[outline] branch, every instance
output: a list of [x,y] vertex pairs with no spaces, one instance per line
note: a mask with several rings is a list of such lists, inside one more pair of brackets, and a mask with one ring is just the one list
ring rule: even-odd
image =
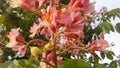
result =
[[58,55],[62,54],[68,51],[72,48],[72,46],[63,51],[57,54]]
[[48,43],[40,39],[34,39],[30,41],[26,44],[27,46],[34,42],[38,42],[36,41],[40,42],[42,42],[40,43],[46,45],[44,44]]
[[47,61],[47,60],[44,59],[40,61],[44,62],[52,67],[56,66],[52,64]]

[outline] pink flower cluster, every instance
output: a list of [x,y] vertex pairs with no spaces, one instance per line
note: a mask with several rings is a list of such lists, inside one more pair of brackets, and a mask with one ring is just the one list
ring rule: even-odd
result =
[[104,51],[105,49],[105,48],[109,47],[109,45],[107,41],[105,40],[104,39],[104,34],[102,32],[100,35],[100,39],[98,40],[91,41],[93,42],[87,46],[90,50],[95,51]]
[[21,37],[19,32],[20,28],[16,28],[18,29],[11,29],[11,32],[8,33],[10,34],[6,36],[8,37],[10,41],[9,42],[6,46],[6,47],[10,47],[11,48],[15,51],[17,51],[23,55],[25,55],[27,48],[27,47],[24,43],[23,44],[24,40],[22,36]]
[[[7,1],[9,2],[11,7],[13,8],[20,7],[26,10],[30,11],[31,10],[31,6],[33,10],[37,9],[39,7],[43,4],[50,3],[50,0],[9,0],[11,1]],[[58,4],[59,2],[59,0],[53,0],[54,5],[55,4]]]
[[[98,51],[104,51],[104,49],[108,47],[108,44],[106,40],[104,40],[104,35],[102,32],[100,35],[100,39],[94,40],[89,44],[87,46],[83,46],[85,45],[83,40],[79,40],[81,41],[80,43],[82,44],[78,44],[81,46],[77,46],[76,41],[76,40],[83,39],[84,37],[84,33],[83,28],[84,30],[84,24],[88,22],[91,22],[91,17],[94,17],[95,14],[94,5],[89,2],[89,0],[70,0],[70,3],[64,7],[62,7],[59,9],[58,9],[53,5],[60,5],[59,2],[59,0],[53,0],[52,5],[50,4],[49,6],[50,0],[11,0],[9,3],[12,5],[10,6],[14,8],[18,7],[22,8],[28,11],[36,12],[39,7],[43,4],[47,4],[48,5],[46,9],[41,9],[37,11],[41,13],[41,15],[37,18],[38,23],[34,23],[32,27],[30,29],[30,33],[31,33],[30,37],[32,38],[37,34],[43,34],[47,36],[45,37],[51,37],[53,33],[54,35],[54,37],[50,38],[50,45],[48,47],[49,50],[53,48],[57,48],[57,46],[55,47],[53,46],[59,44],[58,48],[59,46],[62,50],[64,44],[68,46],[80,47],[86,48],[93,52]],[[24,55],[25,55],[27,49],[27,45],[24,43],[24,39],[21,37],[19,32],[20,30],[20,28],[16,29],[12,29],[8,36],[6,36],[10,39],[9,43],[5,46],[10,47],[15,51],[17,51]],[[53,59],[53,55],[52,51],[48,53],[47,53],[45,58],[50,64],[54,64]],[[56,60],[58,65],[62,63],[62,57],[61,57],[57,55]],[[39,68],[47,68],[46,63],[41,61],[40,64]],[[65,43],[58,43],[57,44],[58,40],[65,40]],[[52,39],[54,40],[51,40]],[[52,48],[49,48],[50,47]]]
[[[89,1],[90,0],[71,0],[69,4],[65,7],[63,7],[63,8],[59,10],[55,9],[51,6],[48,6],[47,9],[41,9],[42,15],[44,15],[40,18],[38,18],[38,19],[40,23],[41,24],[34,24],[33,28],[32,26],[30,31],[34,37],[35,35],[36,34],[40,32],[41,34],[45,34],[49,36],[51,32],[57,33],[61,34],[62,33],[66,35],[70,35],[72,32],[72,35],[76,35],[79,37],[77,38],[82,37],[84,36],[83,27],[85,21],[86,23],[87,18],[85,17],[83,17],[89,14],[90,15],[94,15],[93,13],[95,12],[94,7]],[[39,27],[34,29],[35,25],[37,27]],[[85,15],[83,16],[82,16],[83,13]],[[94,9],[91,9],[92,8]],[[42,28],[43,27],[45,28]]]

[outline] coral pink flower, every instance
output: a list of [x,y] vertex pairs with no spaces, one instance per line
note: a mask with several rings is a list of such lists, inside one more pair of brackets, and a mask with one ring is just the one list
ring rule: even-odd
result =
[[84,37],[84,32],[82,30],[78,32],[81,34],[78,36],[83,37]]
[[[96,50],[97,51],[104,51],[105,48],[109,47],[109,45],[107,41],[103,39],[103,33],[100,34],[100,39],[98,40],[91,41],[93,42],[89,45],[88,44],[88,48],[94,51]],[[102,35],[102,36],[101,37],[101,35]]]
[[11,29],[11,32],[8,33],[10,34],[6,36],[8,37],[10,41],[9,42],[6,46],[7,47],[12,47],[17,43],[16,39],[17,35],[18,37],[20,33],[19,32],[20,28],[16,28],[18,29]]
[[37,68],[47,68],[47,66],[45,62],[40,62],[40,66]]
[[95,10],[94,11],[94,6],[91,4],[90,4],[89,0],[71,0],[67,7],[67,9],[74,11],[78,11],[85,14],[90,14],[94,12]]
[[[50,0],[39,0],[40,4],[44,4],[42,3],[46,4],[44,3],[50,3]],[[59,0],[53,0],[54,5],[55,4],[58,4],[59,2]]]
[[[51,53],[47,55],[47,61],[48,61],[52,64],[53,63],[52,54],[53,53]],[[62,62],[62,57],[58,56],[57,57],[57,63],[60,65]]]
[[25,55],[27,48],[27,46],[22,43],[18,43],[14,46],[13,47],[12,49],[15,51],[17,51],[23,55]]
[[57,59],[57,61],[59,65],[62,64],[62,60],[63,58],[58,56]]
[[49,28],[44,28],[41,30],[41,34],[46,34],[44,35],[50,36],[51,33]]
[[59,27],[59,24],[57,23],[55,17],[54,19],[54,15],[55,11],[56,11],[58,10],[54,10],[49,6],[47,7],[47,11],[41,10],[45,12],[41,12],[43,13],[43,19],[41,21],[39,18],[39,20],[42,24],[45,28],[46,27],[50,28],[51,31],[56,32],[56,31]]
[[10,0],[9,2],[11,7],[13,8],[20,7],[27,10],[31,10],[30,9],[32,5],[30,2],[30,0]]
[[[73,30],[71,29],[75,30],[76,30],[76,27],[79,25],[80,27],[83,21],[85,19],[79,15],[81,15],[81,13],[77,12],[68,11],[67,9],[63,9],[61,10],[55,11],[53,14],[53,16],[56,22],[60,25],[61,25],[67,29],[65,30],[69,29]],[[77,28],[78,31],[80,28],[81,27]],[[74,29],[74,28],[75,28],[75,29]]]
[[32,33],[30,36],[31,38],[35,36],[40,30],[42,26],[42,24],[38,24],[34,23],[34,24],[30,29],[31,34]]

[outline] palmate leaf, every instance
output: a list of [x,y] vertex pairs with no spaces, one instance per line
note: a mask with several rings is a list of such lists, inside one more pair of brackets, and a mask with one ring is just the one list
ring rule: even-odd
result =
[[102,22],[97,26],[102,30],[102,31],[106,33],[110,33],[110,31],[114,32],[114,28],[112,24],[108,21],[104,21]]
[[116,9],[112,9],[112,10],[105,13],[103,17],[104,19],[108,19],[108,20],[112,18],[115,19],[115,17],[116,17],[120,18],[120,8],[114,8]]
[[[114,28],[112,24],[109,22],[111,22],[111,18],[113,18],[114,21],[116,17],[120,18],[120,8],[116,8],[114,9],[113,9],[109,11],[104,14],[101,20],[102,23],[99,24],[99,26],[104,32],[109,33],[111,31],[115,32],[114,31]],[[120,33],[120,28],[119,24],[115,24],[117,25],[115,27],[117,32]]]

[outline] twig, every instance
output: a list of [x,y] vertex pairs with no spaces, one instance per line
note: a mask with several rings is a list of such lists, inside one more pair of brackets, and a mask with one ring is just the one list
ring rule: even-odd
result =
[[56,66],[52,64],[47,61],[48,60],[43,59],[42,62],[44,62],[52,67]]
[[27,46],[36,41],[40,41],[46,43],[48,43],[40,39],[34,39],[30,41],[26,44]]
[[68,51],[72,48],[72,46],[63,51],[57,54],[58,55],[62,54]]

